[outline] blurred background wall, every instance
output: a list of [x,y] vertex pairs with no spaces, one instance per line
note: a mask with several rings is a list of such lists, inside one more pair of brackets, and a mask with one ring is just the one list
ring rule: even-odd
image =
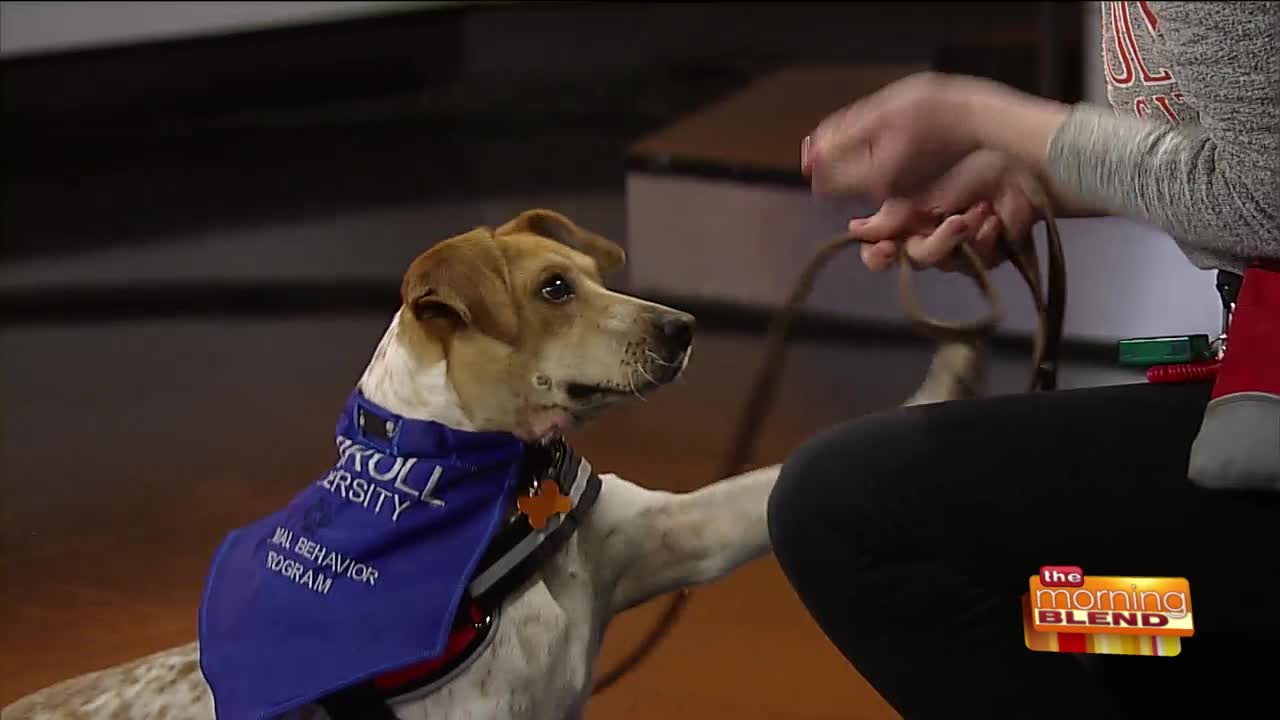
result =
[[[333,3],[303,3],[284,12],[281,3],[197,3],[190,11],[178,3],[3,3],[5,148],[12,175],[26,180],[6,185],[6,259],[147,243],[161,233],[168,244],[185,233],[278,217],[296,220],[342,208],[377,210],[453,193],[537,187],[620,187],[626,145],[769,71],[792,63],[921,61],[995,75],[1029,88],[1038,85],[1037,17],[1043,3],[746,3],[727,11],[715,3]],[[1078,19],[1059,22],[1063,92],[1078,94]]]
[[440,2],[203,2],[166,3],[147,2],[5,2],[0,10],[0,58],[37,53],[52,53],[265,29],[320,21],[339,20],[401,10],[416,10],[458,3]]

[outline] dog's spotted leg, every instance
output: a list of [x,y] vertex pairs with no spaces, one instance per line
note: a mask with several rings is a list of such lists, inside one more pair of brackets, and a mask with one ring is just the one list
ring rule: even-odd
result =
[[778,476],[780,465],[770,465],[717,482],[693,492],[677,493],[644,489],[612,475],[604,476],[605,482],[593,522],[602,524],[602,576],[610,578],[611,610],[619,612],[670,591],[718,580],[743,564],[766,554],[770,548],[766,515],[767,499]]
[[90,718],[117,718],[121,720],[208,720],[213,717],[212,702],[199,667],[198,647],[194,643],[151,655],[121,666],[77,677],[41,690],[5,708],[1,714],[5,720],[66,720]]

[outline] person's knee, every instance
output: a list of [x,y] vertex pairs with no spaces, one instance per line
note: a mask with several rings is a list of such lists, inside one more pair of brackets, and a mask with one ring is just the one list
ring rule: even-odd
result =
[[787,457],[783,464],[774,487],[769,496],[767,510],[767,522],[770,539],[776,556],[785,567],[789,566],[791,558],[805,553],[809,547],[815,544],[816,538],[812,532],[815,515],[823,514],[821,489],[828,481],[823,470],[821,442],[809,441]]
[[845,558],[864,549],[860,538],[876,532],[884,523],[883,513],[894,503],[885,495],[900,491],[912,467],[923,461],[919,454],[902,450],[919,444],[917,439],[922,431],[920,412],[901,411],[856,419],[816,435],[796,448],[785,460],[768,502],[767,521],[775,555],[784,566],[795,565],[794,558],[827,554],[823,551],[837,548]]

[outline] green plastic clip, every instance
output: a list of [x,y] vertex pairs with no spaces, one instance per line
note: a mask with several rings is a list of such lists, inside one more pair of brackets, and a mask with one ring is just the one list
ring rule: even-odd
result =
[[1198,362],[1211,359],[1213,355],[1210,339],[1205,333],[1196,335],[1135,338],[1119,341],[1119,362],[1121,366],[1142,367],[1180,363]]

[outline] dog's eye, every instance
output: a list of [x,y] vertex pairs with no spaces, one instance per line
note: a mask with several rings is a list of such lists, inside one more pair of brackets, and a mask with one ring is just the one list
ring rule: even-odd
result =
[[553,303],[562,303],[574,298],[574,291],[572,286],[562,275],[552,275],[545,280],[540,289],[540,294],[547,300]]

